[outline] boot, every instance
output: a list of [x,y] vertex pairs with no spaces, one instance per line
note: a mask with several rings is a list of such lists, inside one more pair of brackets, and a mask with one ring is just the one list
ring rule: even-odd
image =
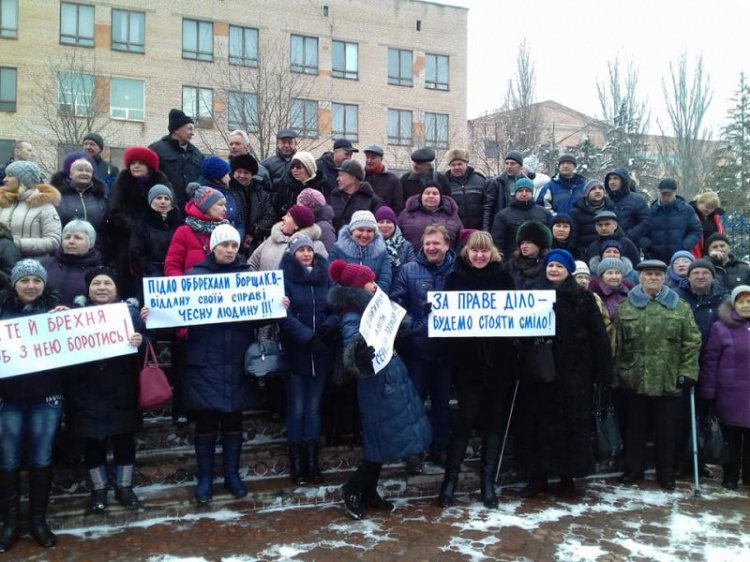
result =
[[562,476],[559,485],[558,492],[562,497],[571,499],[581,497],[584,491],[579,484],[577,484],[573,478],[568,476]]
[[132,481],[133,465],[116,466],[115,493],[115,497],[121,506],[133,509],[138,509],[142,506],[132,487]]
[[342,493],[345,507],[351,517],[357,520],[361,520],[363,517],[362,502],[362,493],[349,483],[342,486]]
[[320,446],[318,442],[309,442],[307,445],[307,462],[309,481],[313,484],[322,484],[324,480],[319,467],[319,454]]
[[495,509],[499,506],[494,487],[495,472],[502,442],[502,436],[495,434],[484,436],[482,447],[480,475],[480,490],[482,502],[487,509]]
[[197,477],[198,481],[195,490],[195,501],[200,504],[205,504],[212,500],[213,488],[214,466],[217,434],[199,434],[195,433],[194,442],[198,467]]
[[303,472],[301,460],[302,450],[302,445],[298,444],[290,444],[288,447],[290,479],[295,485],[303,485],[307,484],[307,480],[306,476]]
[[107,487],[108,483],[106,467],[104,466],[100,466],[89,470],[89,475],[92,486],[90,508],[93,513],[103,513],[106,509],[108,505],[107,494]]
[[548,490],[548,483],[546,474],[538,473],[532,473],[529,482],[520,492],[520,497],[525,498],[532,498]]
[[382,465],[373,465],[373,469],[368,476],[368,480],[363,488],[362,497],[362,503],[377,510],[391,512],[395,509],[395,505],[391,502],[381,497],[377,490],[377,486],[379,479]]
[[4,553],[10,550],[12,546],[17,539],[19,534],[18,530],[20,505],[20,471],[17,469],[8,471],[4,470],[0,471],[0,508],[2,516],[3,526],[0,535],[0,553]]
[[35,468],[29,468],[29,531],[33,539],[42,547],[47,548],[55,546],[56,542],[56,537],[50,530],[46,521],[46,516],[51,487],[52,473],[52,469],[50,465],[45,467]]
[[239,474],[239,467],[242,444],[242,433],[224,433],[222,437],[224,479],[224,486],[234,498],[241,498],[248,495],[248,488],[243,482]]
[[454,496],[461,465],[465,455],[468,444],[468,440],[452,436],[449,443],[446,464],[446,469],[439,496],[438,502],[441,507],[449,507],[454,505]]

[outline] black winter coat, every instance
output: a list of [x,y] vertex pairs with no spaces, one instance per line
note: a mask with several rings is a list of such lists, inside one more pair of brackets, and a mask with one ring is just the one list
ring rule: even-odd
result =
[[541,289],[546,283],[546,269],[543,262],[546,251],[543,250],[537,258],[529,258],[522,256],[516,249],[511,259],[505,262],[508,271],[513,279],[516,290],[530,290]]
[[481,230],[483,226],[484,205],[488,188],[488,182],[484,175],[469,166],[464,177],[455,177],[449,171],[446,175],[451,187],[451,194],[458,206],[458,214],[465,228]]
[[534,200],[523,202],[512,198],[508,206],[496,214],[491,232],[494,243],[505,257],[509,258],[517,247],[516,242],[516,233],[521,224],[530,220],[536,220],[548,226],[552,216],[550,211],[536,204]]
[[92,225],[97,235],[97,247],[102,248],[105,241],[105,230],[108,214],[108,208],[107,187],[103,181],[97,177],[93,177],[91,185],[82,192],[80,192],[71,186],[70,178],[62,172],[56,172],[49,182],[60,191],[61,197],[60,203],[56,206],[62,227],[74,219],[87,221]]
[[166,134],[163,138],[149,146],[159,157],[159,169],[166,177],[175,194],[176,199],[175,206],[182,210],[189,199],[186,190],[188,183],[197,181],[201,174],[201,167],[204,156],[200,150],[190,142],[183,151],[179,143]]
[[139,281],[145,277],[159,277],[164,275],[164,263],[169,246],[174,233],[182,222],[178,209],[173,207],[167,214],[164,219],[160,213],[149,207],[141,216],[136,219],[129,243],[129,258],[130,268]]
[[662,205],[658,199],[652,203],[651,208],[652,219],[650,233],[640,240],[640,245],[649,259],[658,259],[669,264],[674,253],[680,250],[690,251],[701,239],[702,231],[702,226],[692,207],[682,197],[678,196],[674,202],[666,206]]
[[428,181],[436,181],[441,185],[441,194],[451,196],[451,187],[447,177],[442,173],[437,172],[433,169],[428,176],[420,176],[413,172],[409,172],[402,175],[400,179],[404,197],[404,201],[415,195],[421,195],[424,184]]
[[53,256],[42,259],[41,263],[48,274],[47,286],[59,293],[61,304],[71,307],[75,298],[86,293],[87,287],[84,279],[87,272],[91,269],[103,265],[102,255],[98,249],[94,248],[83,255],[64,254],[62,248],[58,248]]
[[366,173],[365,181],[369,183],[377,196],[381,198],[386,206],[390,207],[394,212],[398,216],[405,206],[405,200],[402,185],[399,177],[385,168],[381,172],[377,173],[372,172]]
[[328,198],[328,193],[326,193],[327,186],[325,182],[325,176],[319,169],[314,177],[304,184],[295,179],[289,172],[284,176],[278,185],[274,198],[274,209],[278,220],[280,220],[290,207],[297,203],[297,198],[301,191],[307,188],[311,188],[321,192]]
[[333,151],[326,151],[320,158],[316,160],[317,172],[322,175],[323,181],[320,189],[327,198],[328,198],[331,192],[338,187],[338,169],[333,161]]
[[584,259],[587,263],[593,258],[600,255],[600,245],[604,242],[612,239],[618,241],[622,248],[622,255],[630,259],[634,267],[638,265],[641,261],[640,252],[636,244],[627,237],[621,228],[617,228],[614,234],[607,237],[597,236],[583,252]]
[[337,188],[333,190],[327,199],[334,212],[333,227],[338,232],[343,225],[349,224],[352,216],[356,211],[365,210],[375,213],[376,210],[383,205],[382,201],[374,192],[371,186],[366,182],[360,182],[359,189],[352,194],[348,194]]
[[13,240],[13,236],[4,224],[0,222],[0,291],[10,288],[10,274],[15,263],[21,260],[22,256],[15,244]]
[[637,245],[642,237],[647,236],[650,229],[651,213],[645,198],[641,195],[632,191],[629,175],[625,169],[619,168],[607,174],[604,181],[606,187],[608,177],[613,174],[619,176],[623,185],[617,192],[605,187],[608,196],[615,205],[619,226],[630,240]]
[[575,224],[576,237],[573,244],[582,252],[585,253],[591,243],[599,237],[595,227],[595,215],[605,210],[615,212],[616,210],[614,203],[605,197],[603,201],[603,205],[595,208],[592,207],[584,197],[575,202],[569,212],[571,218]]
[[229,185],[239,202],[246,234],[251,234],[254,240],[246,253],[248,257],[270,234],[271,228],[275,222],[275,216],[271,194],[263,187],[267,182],[260,176],[254,176],[252,184],[246,188],[232,178]]
[[275,192],[285,175],[287,175],[292,157],[286,158],[277,151],[275,153],[264,160],[261,163],[268,171],[270,175],[270,181],[271,183],[269,187],[271,192]]
[[716,273],[716,279],[721,282],[725,289],[731,292],[736,286],[750,284],[750,264],[744,261],[738,260],[734,255],[730,254],[728,263],[722,265],[712,259],[711,260],[715,267]]
[[518,176],[511,178],[505,173],[487,180],[486,196],[484,202],[482,225],[483,230],[491,233],[494,219],[500,211],[508,206],[511,200],[510,189],[514,184],[516,180],[523,176]]

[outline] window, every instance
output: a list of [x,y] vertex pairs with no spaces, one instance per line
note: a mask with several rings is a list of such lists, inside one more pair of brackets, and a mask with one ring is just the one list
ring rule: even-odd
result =
[[339,41],[332,41],[332,77],[341,78],[354,80],[358,80],[358,44]]
[[145,53],[145,13],[141,12],[112,9],[112,49],[115,50],[141,53]]
[[388,109],[388,143],[393,145],[412,146],[412,111],[393,109]]
[[94,112],[94,77],[91,75],[66,72],[58,72],[58,109],[60,113],[82,117],[91,116]]
[[258,132],[258,112],[257,95],[252,93],[236,92],[229,91],[227,99],[228,111],[228,125],[230,130],[234,130],[238,129],[251,132]]
[[436,148],[443,148],[447,149],[449,144],[449,137],[448,130],[449,116],[446,114],[432,113],[424,113],[424,128],[425,146]]
[[81,46],[90,47],[94,46],[94,6],[61,2],[60,29],[60,43]]
[[183,33],[182,58],[204,61],[213,61],[213,24],[210,22],[183,19]]
[[500,159],[500,146],[498,141],[487,140],[489,141],[485,141],[485,157],[489,159]]
[[0,111],[12,112],[16,112],[17,90],[17,68],[0,67]]
[[11,139],[0,139],[0,162],[7,162],[13,155],[13,149],[15,144],[15,140]]
[[229,63],[231,64],[255,67],[258,65],[258,30],[253,28],[249,28],[234,26],[229,26]]
[[213,127],[213,89],[188,86],[183,86],[183,111],[195,120],[197,126],[207,128]]
[[358,105],[332,103],[332,110],[333,117],[332,128],[332,136],[336,138],[345,138],[352,141],[358,141]]
[[114,119],[123,119],[128,120],[143,121],[145,117],[144,86],[144,82],[140,80],[117,78],[113,77],[110,82],[110,117]]
[[449,56],[427,54],[425,60],[425,87],[429,89],[445,90],[449,90]]
[[318,130],[318,104],[316,100],[292,99],[290,109],[290,122],[291,128],[297,132],[300,136],[307,137],[317,137],[319,133]]
[[301,73],[314,74],[318,74],[318,39],[314,37],[310,37],[295,35],[291,35],[290,52],[290,57],[291,71]]
[[413,83],[413,63],[412,61],[413,55],[412,51],[388,48],[388,83],[393,85],[406,86],[412,87]]
[[7,38],[16,38],[18,35],[18,0],[0,0],[0,37]]

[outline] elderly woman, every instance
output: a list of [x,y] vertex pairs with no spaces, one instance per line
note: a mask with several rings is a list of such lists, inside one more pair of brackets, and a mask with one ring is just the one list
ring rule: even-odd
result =
[[283,216],[291,206],[297,204],[297,197],[304,189],[311,188],[323,193],[326,188],[326,178],[322,171],[318,170],[314,156],[310,152],[297,151],[290,162],[288,171],[283,177],[275,195],[274,206],[278,216]]
[[[44,548],[56,545],[56,538],[45,522],[52,477],[52,448],[62,411],[62,388],[58,370],[47,370],[38,373],[0,379],[0,488],[3,510],[3,527],[0,536],[0,553],[7,552],[18,538],[20,529],[20,474],[23,448],[26,448],[29,484],[28,528],[32,537]],[[58,305],[59,299],[46,285],[47,273],[38,261],[28,259],[17,262],[11,273],[11,289],[0,292],[0,320],[9,320],[48,312]]]
[[[127,355],[81,364],[67,372],[64,382],[64,393],[66,401],[66,426],[73,436],[83,441],[84,462],[89,474],[92,488],[90,508],[93,513],[102,513],[108,505],[107,495],[108,481],[106,466],[108,446],[111,442],[115,469],[115,498],[123,507],[138,508],[140,503],[132,488],[132,477],[135,459],[135,431],[141,426],[141,415],[138,409],[138,375],[140,366],[137,356]],[[77,307],[99,306],[120,302],[117,273],[108,267],[97,267],[88,271],[85,276],[85,291],[74,300]],[[142,344],[144,327],[137,308],[131,303],[127,303],[134,329],[128,341],[137,348]]]
[[599,261],[596,271],[596,276],[592,278],[589,285],[589,289],[600,297],[604,303],[607,309],[610,321],[614,322],[615,315],[620,304],[626,299],[628,294],[634,285],[631,281],[625,278],[625,274],[629,266],[624,262],[628,258],[620,259],[621,258],[608,257]]
[[403,265],[416,259],[416,254],[411,243],[405,239],[397,223],[397,218],[395,212],[389,207],[384,205],[377,209],[374,216],[377,222],[378,229],[383,238],[390,264],[392,273],[392,277],[394,280]]
[[60,191],[61,200],[57,207],[58,213],[63,227],[72,220],[76,219],[88,221],[97,233],[100,244],[104,242],[103,234],[107,219],[108,210],[107,185],[101,180],[93,175],[96,168],[95,162],[86,154],[77,152],[69,155],[64,159],[62,169],[52,176],[50,183]]
[[457,246],[460,232],[463,226],[458,214],[458,208],[454,200],[450,197],[443,195],[440,184],[435,181],[428,181],[424,186],[420,195],[415,195],[407,199],[404,211],[400,214],[398,222],[404,236],[412,245],[417,254],[422,248],[421,238],[427,226],[435,224],[444,226],[449,232],[452,249]]
[[590,270],[596,272],[601,260],[608,258],[613,258],[621,260],[623,267],[623,277],[634,285],[638,284],[638,276],[634,269],[632,261],[628,257],[623,254],[623,248],[621,242],[616,239],[607,239],[600,243],[598,247],[598,254],[591,258],[588,263]]
[[315,219],[315,224],[319,226],[321,230],[320,240],[328,252],[335,243],[337,239],[337,234],[333,224],[334,213],[333,208],[327,203],[323,194],[316,189],[310,188],[306,188],[301,191],[297,197],[296,204],[304,206],[308,208],[313,212]]
[[688,270],[690,266],[696,259],[691,252],[685,250],[681,250],[674,253],[671,258],[666,277],[665,285],[673,289],[681,288],[688,285]]

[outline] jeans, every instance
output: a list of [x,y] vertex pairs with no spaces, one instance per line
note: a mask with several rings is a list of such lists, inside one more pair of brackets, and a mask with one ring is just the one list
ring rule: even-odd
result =
[[429,393],[431,403],[430,420],[433,432],[433,441],[431,447],[431,452],[434,457],[446,453],[450,434],[451,369],[448,361],[444,359],[440,360],[427,360],[419,358],[406,358],[405,362],[409,375],[420,397],[424,401]]
[[30,468],[42,468],[50,465],[52,460],[52,449],[55,435],[61,418],[62,408],[62,399],[59,395],[30,404],[21,404],[0,400],[0,469],[7,471],[16,470],[20,467],[22,446],[21,440],[25,430],[28,441],[27,446]]
[[316,442],[320,441],[321,423],[321,405],[323,392],[325,385],[325,377],[321,375],[292,375],[285,378],[287,410],[286,418],[287,434],[287,439],[290,444],[298,444],[304,442]]

